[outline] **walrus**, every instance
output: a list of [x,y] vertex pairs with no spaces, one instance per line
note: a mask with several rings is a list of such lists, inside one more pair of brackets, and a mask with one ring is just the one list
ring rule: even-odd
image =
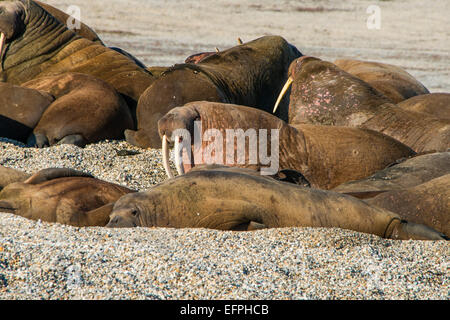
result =
[[394,213],[377,207],[371,206],[361,200],[334,192],[301,187],[294,184],[278,181],[264,176],[247,174],[237,171],[235,167],[232,171],[221,169],[202,170],[192,171],[154,186],[147,191],[124,195],[115,202],[107,227],[138,227],[203,228],[226,230],[239,230],[253,222],[269,228],[296,227],[334,227],[372,234],[391,239],[428,239],[439,240],[448,239],[446,236],[424,225],[407,222]]
[[[400,158],[412,156],[415,152],[403,144],[388,136],[371,130],[345,127],[310,125],[291,125],[267,112],[255,108],[230,104],[203,101],[189,103],[181,107],[177,107],[168,112],[158,123],[158,130],[163,142],[163,162],[167,172],[171,176],[168,163],[168,142],[175,145],[175,160],[178,173],[181,174],[195,165],[203,163],[215,163],[245,167],[266,171],[272,174],[281,169],[292,169],[300,172],[313,187],[327,189],[333,188],[346,181],[360,179],[384,168],[389,164]],[[184,129],[189,133],[190,141],[186,140],[180,144],[181,133],[177,134],[176,129]],[[214,133],[214,140],[206,137],[212,129]],[[262,149],[267,150],[267,160],[261,153]],[[195,125],[200,125],[196,139]],[[187,160],[181,159],[183,149]],[[272,147],[273,143],[278,143],[279,148]],[[192,149],[194,156],[189,158]],[[210,160],[206,156],[213,154]],[[270,141],[277,138],[276,142]]]
[[94,42],[104,45],[103,41],[100,38],[96,32],[90,27],[84,23],[76,19],[75,17],[71,16],[57,8],[50,5],[36,0],[32,0],[36,3],[58,20],[60,22],[68,27],[68,21],[74,25],[79,25],[79,28],[71,28],[72,31],[85,38]]
[[333,62],[341,69],[361,79],[390,99],[393,103],[397,103],[418,95],[428,94],[429,90],[424,85],[403,69],[397,66],[380,62],[366,61],[347,59],[339,59]]
[[[70,143],[82,147],[87,144],[107,139],[123,139],[124,130],[133,128],[133,119],[130,111],[125,101],[111,85],[90,75],[79,73],[65,73],[55,76],[50,76],[34,79],[23,84],[23,87],[37,90],[48,93],[55,99],[43,112],[32,133],[27,137],[26,141],[29,146],[43,147],[57,144]],[[39,112],[35,109],[34,113]]]
[[0,80],[18,85],[37,78],[71,72],[89,74],[110,84],[124,97],[133,114],[139,98],[146,88],[153,82],[154,78],[150,72],[138,66],[134,61],[120,53],[85,38],[68,29],[66,26],[36,3],[30,0],[0,0],[0,9],[2,13],[0,20]]
[[396,104],[401,108],[405,110],[413,111],[422,113],[433,116],[440,119],[450,120],[450,93],[431,93],[413,97]]
[[27,173],[11,168],[0,165],[0,191],[6,186],[12,183],[18,182],[22,182],[29,178],[31,175]]
[[[71,169],[63,168],[50,168],[39,171],[33,175],[20,182],[16,181],[5,186],[0,193],[0,212],[12,213],[29,219],[60,223],[79,227],[86,226],[105,226],[109,220],[109,215],[112,210],[114,202],[122,196],[135,191],[122,186],[96,179],[89,174]],[[2,178],[3,168],[0,172],[0,181],[4,182],[6,178]],[[14,173],[7,173],[7,177],[11,178]]]
[[0,137],[4,137],[15,140],[25,142],[39,121],[43,113],[55,99],[52,95],[44,91],[24,87],[3,82],[0,82]]
[[[290,62],[302,55],[295,47],[279,36],[265,36],[244,44],[216,53],[205,58],[196,64],[188,63],[176,65],[167,70],[144,92],[139,100],[137,110],[137,117],[138,127],[137,131],[127,130],[125,134],[128,143],[141,147],[161,148],[161,142],[157,128],[157,121],[173,107],[180,106],[193,101],[215,101],[249,106],[268,111],[272,108],[280,89],[287,78],[287,72]],[[278,116],[287,118],[287,103],[281,107]]]
[[304,56],[292,62],[289,71],[289,78],[281,92],[273,110],[276,111],[277,105],[282,99],[287,89],[292,85],[292,89],[289,98],[289,123],[332,125],[365,128],[374,130],[388,135],[410,147],[418,153],[428,151],[446,151],[450,146],[450,122],[444,119],[440,119],[420,113],[405,110],[391,103],[388,98],[364,81],[346,72],[329,62],[312,57]]
[[382,208],[396,213],[408,221],[426,225],[434,229],[447,235],[450,235],[450,173],[443,176],[430,180],[422,184],[409,188],[398,190],[394,190],[382,193],[372,198],[365,200],[368,204]]
[[372,175],[360,180],[350,181],[340,185],[333,189],[334,191],[351,195],[361,198],[370,198],[384,192],[407,189],[424,183],[428,181],[450,173],[450,152],[444,152],[442,153],[434,153],[419,155],[404,159],[398,163],[394,163],[386,168],[377,172]]

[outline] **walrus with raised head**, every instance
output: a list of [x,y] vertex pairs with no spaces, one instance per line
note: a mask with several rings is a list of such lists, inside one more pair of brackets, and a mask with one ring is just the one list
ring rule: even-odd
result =
[[253,222],[269,228],[292,227],[334,227],[374,234],[382,237],[394,239],[424,239],[443,240],[447,237],[424,225],[411,223],[401,219],[399,215],[380,208],[371,206],[362,201],[352,197],[333,192],[307,188],[292,184],[278,181],[267,177],[242,173],[235,168],[230,171],[221,168],[208,170],[194,170],[184,175],[168,180],[153,187],[147,191],[130,194],[121,197],[114,205],[107,227],[137,227],[209,228],[223,230],[241,230]]
[[[205,163],[217,163],[231,166],[248,167],[274,173],[282,169],[292,169],[301,173],[313,187],[328,189],[335,187],[347,181],[363,178],[385,167],[398,159],[411,156],[415,154],[410,148],[392,138],[371,130],[354,128],[312,125],[290,125],[269,113],[250,107],[205,101],[191,103],[173,109],[158,121],[159,133],[163,141],[164,164],[171,176],[168,160],[168,141],[175,146],[175,161],[179,173],[183,173],[194,165]],[[189,132],[190,140],[180,143],[181,134],[177,135],[177,129],[184,129]],[[188,163],[182,159],[182,150],[188,158],[192,149],[193,156]],[[196,143],[196,125],[199,125],[198,132],[200,143]],[[268,159],[262,155],[261,150],[267,150]],[[213,131],[215,137],[205,137]],[[207,159],[210,152],[213,156]],[[279,147],[273,147],[276,142]]]
[[289,71],[289,77],[275,105],[274,111],[288,88],[292,86],[290,95],[289,114],[289,123],[296,124],[318,124],[366,128],[383,133],[407,145],[417,152],[434,151],[446,151],[450,146],[450,122],[444,119],[440,119],[421,113],[405,110],[391,103],[389,99],[377,90],[359,78],[344,71],[332,63],[312,57],[304,56],[292,62]]
[[56,18],[32,0],[0,0],[0,62],[0,80],[14,84],[19,85],[31,80],[47,76],[58,75],[68,72],[74,72],[88,74],[100,79],[112,85],[125,99],[130,108],[134,111],[140,96],[155,79],[150,72],[138,66],[134,61],[122,54],[83,37],[68,28]]
[[393,164],[382,170],[378,171],[372,175],[360,180],[350,181],[340,185],[333,189],[334,191],[351,195],[361,198],[370,198],[384,192],[407,189],[424,183],[428,181],[445,175],[450,174],[450,152],[445,152],[441,153],[433,153],[416,156]]
[[[161,147],[161,141],[158,134],[157,125],[158,120],[173,108],[194,101],[212,101],[230,103],[249,106],[268,111],[272,109],[280,89],[287,78],[287,72],[290,62],[302,55],[297,49],[280,36],[265,36],[241,45],[207,56],[197,63],[178,64],[167,70],[142,94],[137,107],[137,118],[138,126],[137,131],[127,130],[125,134],[128,142],[136,146],[157,148]],[[278,115],[282,118],[287,119],[287,103],[280,108]]]
[[425,86],[403,69],[397,66],[389,64],[371,61],[366,61],[347,59],[339,59],[333,62],[341,69],[361,79],[390,99],[393,103],[397,103],[418,95],[428,94],[429,92]]
[[70,169],[57,168],[43,169],[32,176],[0,167],[0,184],[6,185],[0,192],[0,212],[12,213],[29,219],[60,223],[75,226],[105,226],[109,220],[109,216],[114,202],[122,196],[135,191],[124,187],[97,179],[86,173]]

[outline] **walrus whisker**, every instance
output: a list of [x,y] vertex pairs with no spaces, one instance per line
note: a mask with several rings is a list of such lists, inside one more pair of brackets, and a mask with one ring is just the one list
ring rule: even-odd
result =
[[174,155],[175,159],[175,163],[177,171],[179,175],[183,175],[185,173],[182,160],[183,144],[181,143],[182,141],[182,137],[180,136],[176,136],[175,139]]
[[293,81],[293,78],[291,77],[289,77],[282,89],[275,104],[273,111],[273,113],[275,113],[277,109],[279,104],[284,96],[286,92],[289,88],[291,85]]
[[169,160],[169,155],[168,140],[165,134],[162,139],[162,145],[163,161],[163,165],[167,175],[168,175],[169,178],[173,178],[174,176],[170,167]]
[[6,36],[2,31],[0,34],[0,71],[3,71],[3,48],[6,41]]

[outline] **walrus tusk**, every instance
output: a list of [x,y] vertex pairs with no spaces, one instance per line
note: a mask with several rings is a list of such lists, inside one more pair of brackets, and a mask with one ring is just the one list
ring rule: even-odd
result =
[[284,96],[286,92],[289,88],[293,81],[293,78],[291,77],[289,77],[287,81],[281,91],[279,95],[273,110],[273,113],[275,113],[277,109],[279,104]]
[[220,52],[219,48],[215,47],[215,50],[218,54]]
[[238,44],[241,45],[243,44],[243,42],[239,36],[237,39]]
[[0,71],[3,71],[3,48],[6,41],[6,36],[3,32],[1,33],[0,34]]
[[169,160],[169,155],[168,140],[166,136],[167,135],[164,135],[162,141],[162,145],[163,161],[163,165],[167,175],[168,175],[169,178],[173,178],[174,177],[172,171],[170,167]]
[[176,136],[175,141],[174,153],[175,161],[176,168],[179,175],[183,175],[185,173],[182,160],[183,144],[181,143],[182,141],[182,137],[178,136]]

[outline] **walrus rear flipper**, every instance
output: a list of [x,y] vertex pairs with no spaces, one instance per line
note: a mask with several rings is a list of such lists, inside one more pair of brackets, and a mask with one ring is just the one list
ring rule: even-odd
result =
[[77,170],[66,168],[50,168],[44,169],[39,171],[31,176],[31,177],[24,181],[24,183],[31,184],[36,184],[51,180],[58,178],[69,177],[86,177],[95,178],[90,174]]
[[21,182],[25,180],[30,177],[30,176],[31,175],[21,171],[6,167],[0,165],[0,191],[9,184],[17,182]]
[[115,202],[111,202],[111,203],[105,205],[99,208],[89,211],[84,214],[86,220],[84,221],[83,226],[106,226],[109,221],[110,215],[113,209]]
[[417,224],[403,220],[398,219],[394,219],[388,227],[386,231],[385,238],[388,238],[398,240],[450,240],[449,237],[427,226],[421,224]]

